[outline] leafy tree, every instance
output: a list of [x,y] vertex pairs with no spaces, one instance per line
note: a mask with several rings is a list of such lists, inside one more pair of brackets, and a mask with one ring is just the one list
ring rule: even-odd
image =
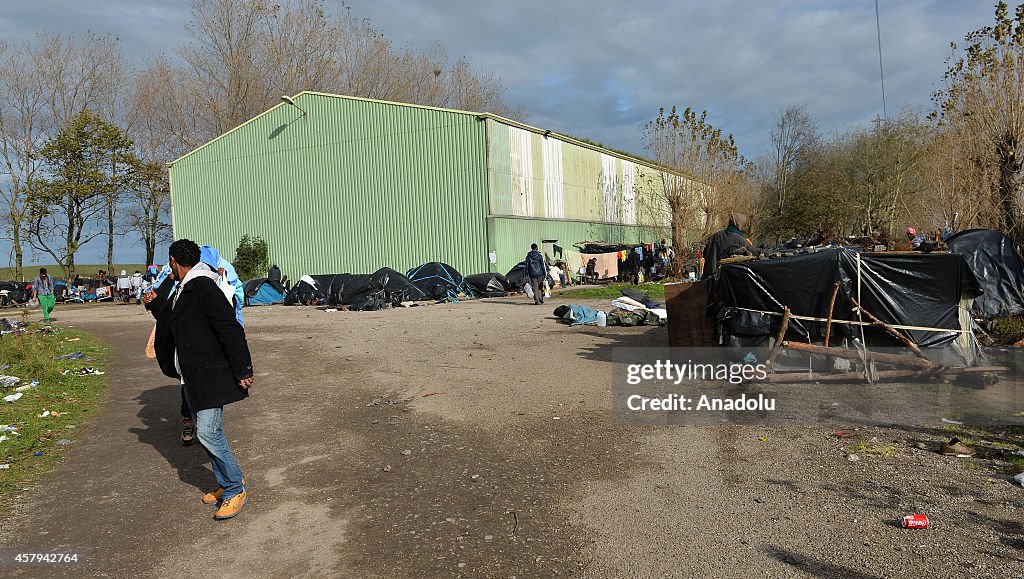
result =
[[261,237],[256,236],[244,235],[241,240],[237,249],[235,259],[232,263],[240,279],[247,280],[256,278],[266,274],[270,265],[268,245]]
[[118,128],[88,111],[83,111],[71,120],[61,132],[46,141],[37,154],[43,163],[43,177],[30,182],[29,228],[32,246],[49,254],[69,276],[74,274],[76,252],[86,243],[103,232],[92,225],[107,213],[106,196],[112,191],[124,186],[125,182],[115,166],[111,165],[111,159],[121,159],[126,166],[134,165],[134,161],[130,151],[131,143]]

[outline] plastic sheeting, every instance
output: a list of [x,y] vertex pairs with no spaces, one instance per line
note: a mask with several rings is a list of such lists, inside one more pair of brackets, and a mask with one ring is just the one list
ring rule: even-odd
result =
[[[793,314],[824,319],[828,317],[829,305],[835,282],[841,283],[832,316],[836,320],[858,320],[851,298],[859,296],[863,308],[888,324],[933,328],[940,330],[904,330],[921,347],[945,345],[960,336],[961,324],[959,308],[962,299],[976,297],[980,286],[962,256],[953,254],[861,254],[846,248],[770,260],[760,260],[722,266],[717,282],[717,296],[719,335],[732,346],[754,346],[777,333],[782,317],[759,312],[781,313],[787,305]],[[825,322],[790,319],[789,333],[800,339],[818,341],[824,335]],[[900,345],[880,328],[866,325],[864,332],[869,344]],[[836,343],[843,337],[860,337],[860,328],[849,324],[833,323],[832,334]]]
[[399,272],[389,268],[383,268],[372,274],[335,274],[303,276],[287,295],[284,301],[284,305],[319,305],[346,306],[354,310],[379,310],[389,305],[394,306],[403,302],[431,299]]
[[1024,252],[1021,245],[996,230],[976,229],[961,232],[952,236],[946,240],[950,252],[963,256],[980,285],[984,293],[975,299],[972,309],[974,315],[989,318],[1004,316],[1019,315],[1024,311]]
[[246,306],[254,306],[278,304],[283,303],[287,294],[284,287],[280,283],[264,278],[258,278],[244,282],[243,286]]
[[514,286],[503,275],[494,273],[482,273],[465,276],[465,281],[472,289],[475,294],[480,297],[504,297],[511,291],[515,290]]

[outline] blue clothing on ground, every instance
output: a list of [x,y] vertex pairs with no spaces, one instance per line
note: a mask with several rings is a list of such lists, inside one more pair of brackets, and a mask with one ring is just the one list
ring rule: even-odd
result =
[[597,323],[598,317],[598,310],[584,306],[570,304],[568,307],[571,309],[574,319],[571,325],[583,325]]

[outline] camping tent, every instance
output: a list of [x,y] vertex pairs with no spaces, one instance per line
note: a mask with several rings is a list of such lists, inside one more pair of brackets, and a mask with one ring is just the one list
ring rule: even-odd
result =
[[951,253],[962,255],[979,283],[983,292],[974,302],[972,311],[975,315],[988,318],[1018,315],[1024,311],[1024,247],[996,230],[975,229],[961,232],[949,237],[946,241]]
[[284,300],[284,305],[309,305],[324,304],[334,306],[346,306],[354,310],[378,310],[388,305],[395,306],[403,302],[429,299],[417,286],[413,284],[400,273],[389,268],[383,268],[372,274],[334,274],[303,276],[287,295]]
[[256,278],[243,283],[245,299],[244,306],[258,306],[265,305],[280,304],[284,302],[286,295],[285,288],[277,282],[271,281],[267,278]]
[[406,274],[407,279],[422,291],[428,298],[441,300],[446,299],[456,299],[460,293],[474,298],[473,291],[465,281],[463,275],[449,265],[439,262],[430,262],[409,270]]
[[833,310],[832,332],[834,343],[844,338],[859,338],[862,327],[868,344],[898,347],[900,343],[876,326],[858,324],[864,320],[854,311],[853,299],[859,301],[863,308],[884,322],[897,327],[921,347],[943,346],[955,342],[963,358],[970,358],[966,351],[974,349],[971,316],[963,314],[979,290],[979,285],[962,256],[953,254],[906,254],[862,253],[848,249],[832,249],[805,255],[724,265],[720,270],[716,289],[718,329],[722,342],[734,346],[754,346],[777,334],[784,306],[788,306],[793,314],[789,326],[790,340],[816,341],[823,335],[835,283],[840,284]]

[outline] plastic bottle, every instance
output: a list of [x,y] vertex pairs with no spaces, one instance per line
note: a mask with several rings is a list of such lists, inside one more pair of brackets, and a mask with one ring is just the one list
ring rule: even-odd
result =
[[605,311],[597,311],[597,327],[606,327],[606,323],[607,317]]

